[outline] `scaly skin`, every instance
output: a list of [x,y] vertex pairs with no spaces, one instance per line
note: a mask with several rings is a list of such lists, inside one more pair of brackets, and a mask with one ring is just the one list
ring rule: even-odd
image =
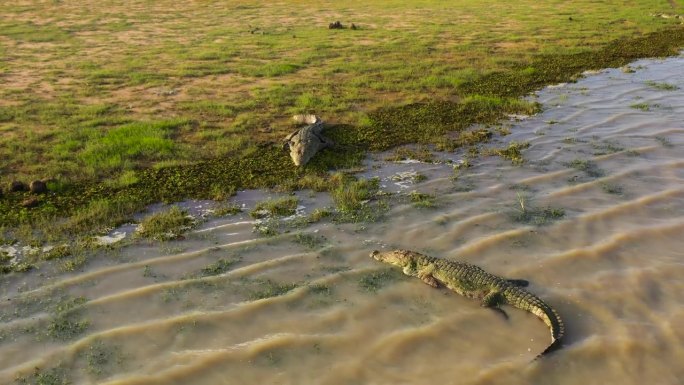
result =
[[303,166],[318,152],[323,149],[332,145],[332,142],[321,134],[323,127],[323,122],[316,115],[294,115],[294,120],[299,123],[307,123],[308,125],[295,131],[286,137],[284,141],[284,148],[289,150],[291,158],[296,166]]
[[552,343],[541,353],[536,357],[538,358],[558,348],[564,333],[563,323],[556,311],[536,296],[521,288],[528,282],[520,280],[508,280],[488,273],[476,266],[465,263],[445,260],[424,255],[413,251],[401,250],[382,252],[376,250],[369,255],[374,259],[400,267],[406,275],[418,277],[430,286],[437,287],[444,286],[457,293],[469,298],[482,299],[482,306],[498,308],[499,305],[508,304],[520,309],[530,312],[540,318],[551,330]]

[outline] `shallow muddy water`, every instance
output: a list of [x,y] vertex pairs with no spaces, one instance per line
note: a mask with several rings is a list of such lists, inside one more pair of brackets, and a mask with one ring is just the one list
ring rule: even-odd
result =
[[[383,189],[401,194],[412,190],[436,195],[435,208],[417,208],[407,199],[393,203],[385,219],[375,223],[340,224],[324,221],[274,237],[259,236],[247,213],[206,221],[181,241],[135,244],[105,253],[80,271],[49,278],[37,272],[3,280],[0,334],[0,383],[66,378],[73,383],[132,384],[554,384],[681,384],[684,377],[684,182],[684,57],[634,62],[634,74],[615,69],[586,77],[576,83],[549,87],[535,96],[546,108],[540,115],[508,123],[512,134],[495,140],[490,146],[501,147],[512,141],[529,142],[522,167],[495,156],[479,157],[472,168],[461,168],[456,179],[453,166],[463,159],[463,153],[439,154],[453,163],[387,163],[371,160],[364,177],[380,176]],[[373,249],[409,248],[435,256],[474,263],[497,275],[530,280],[530,290],[558,309],[568,332],[562,349],[538,361],[529,362],[550,343],[549,329],[533,315],[506,306],[508,321],[472,301],[404,276],[367,256]],[[329,197],[301,192],[301,212],[329,204]],[[264,193],[244,192],[234,199],[250,208]],[[413,172],[428,177],[416,183]]]

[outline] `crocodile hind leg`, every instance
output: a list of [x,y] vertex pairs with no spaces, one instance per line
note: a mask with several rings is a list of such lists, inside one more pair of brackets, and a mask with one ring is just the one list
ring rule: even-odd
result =
[[529,286],[529,281],[521,279],[506,279],[507,282],[515,286],[521,287],[525,287]]
[[506,302],[501,292],[497,291],[491,291],[482,298],[481,306],[489,308],[503,316],[506,321],[509,317],[505,311],[498,306]]
[[432,273],[434,270],[434,265],[429,265],[418,271],[417,272],[417,277],[419,278],[425,283],[435,288],[439,288],[440,286],[439,282],[433,277]]
[[435,288],[439,288],[440,286],[439,282],[431,275],[424,275],[419,277],[423,282]]

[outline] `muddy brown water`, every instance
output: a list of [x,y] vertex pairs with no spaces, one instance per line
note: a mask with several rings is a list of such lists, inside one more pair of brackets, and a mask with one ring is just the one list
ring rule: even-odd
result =
[[[400,193],[414,190],[437,195],[434,208],[416,208],[407,200],[395,202],[382,222],[340,225],[326,220],[277,237],[261,237],[253,231],[254,222],[245,214],[209,220],[180,242],[138,243],[101,255],[78,272],[50,276],[37,271],[20,277],[3,278],[0,335],[0,383],[9,384],[22,376],[33,382],[62,379],[85,384],[567,384],[681,384],[684,377],[684,123],[684,57],[634,62],[635,74],[613,69],[590,75],[576,83],[546,88],[534,97],[546,107],[544,113],[508,124],[513,134],[495,140],[494,147],[513,141],[530,142],[522,167],[496,157],[483,157],[454,177],[453,167],[464,154],[439,154],[455,164],[387,163],[371,160],[365,176],[381,176],[383,189]],[[436,256],[474,263],[495,274],[532,281],[529,289],[559,310],[568,331],[563,348],[542,360],[529,363],[551,341],[547,327],[532,315],[506,306],[508,320],[470,300],[394,273],[367,256],[373,249],[410,248]],[[54,310],[58,299],[84,297],[88,301],[70,315],[63,331]],[[302,192],[301,213],[330,204],[326,195]],[[220,260],[234,263],[219,275],[203,276],[202,269]],[[248,207],[263,196],[263,192],[241,192],[235,199]],[[564,217],[555,219],[545,207],[564,211]],[[411,177],[413,171],[428,177],[417,184]],[[70,335],[79,322],[88,324]],[[524,205],[528,221],[520,220]],[[668,91],[663,84],[680,87]]]

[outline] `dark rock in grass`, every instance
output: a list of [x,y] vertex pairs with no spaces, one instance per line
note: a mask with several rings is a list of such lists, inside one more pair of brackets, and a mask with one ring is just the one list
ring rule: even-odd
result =
[[19,192],[26,191],[29,189],[28,188],[25,183],[24,183],[20,181],[14,181],[10,183],[9,190],[11,192]]
[[43,181],[39,180],[35,180],[30,183],[30,192],[33,194],[43,194],[47,192],[48,191],[47,184]]
[[28,208],[32,208],[37,207],[40,202],[38,198],[34,197],[29,197],[21,202],[20,205],[21,207]]
[[344,27],[340,21],[335,21],[337,22],[331,23],[329,25],[329,29],[344,29]]

